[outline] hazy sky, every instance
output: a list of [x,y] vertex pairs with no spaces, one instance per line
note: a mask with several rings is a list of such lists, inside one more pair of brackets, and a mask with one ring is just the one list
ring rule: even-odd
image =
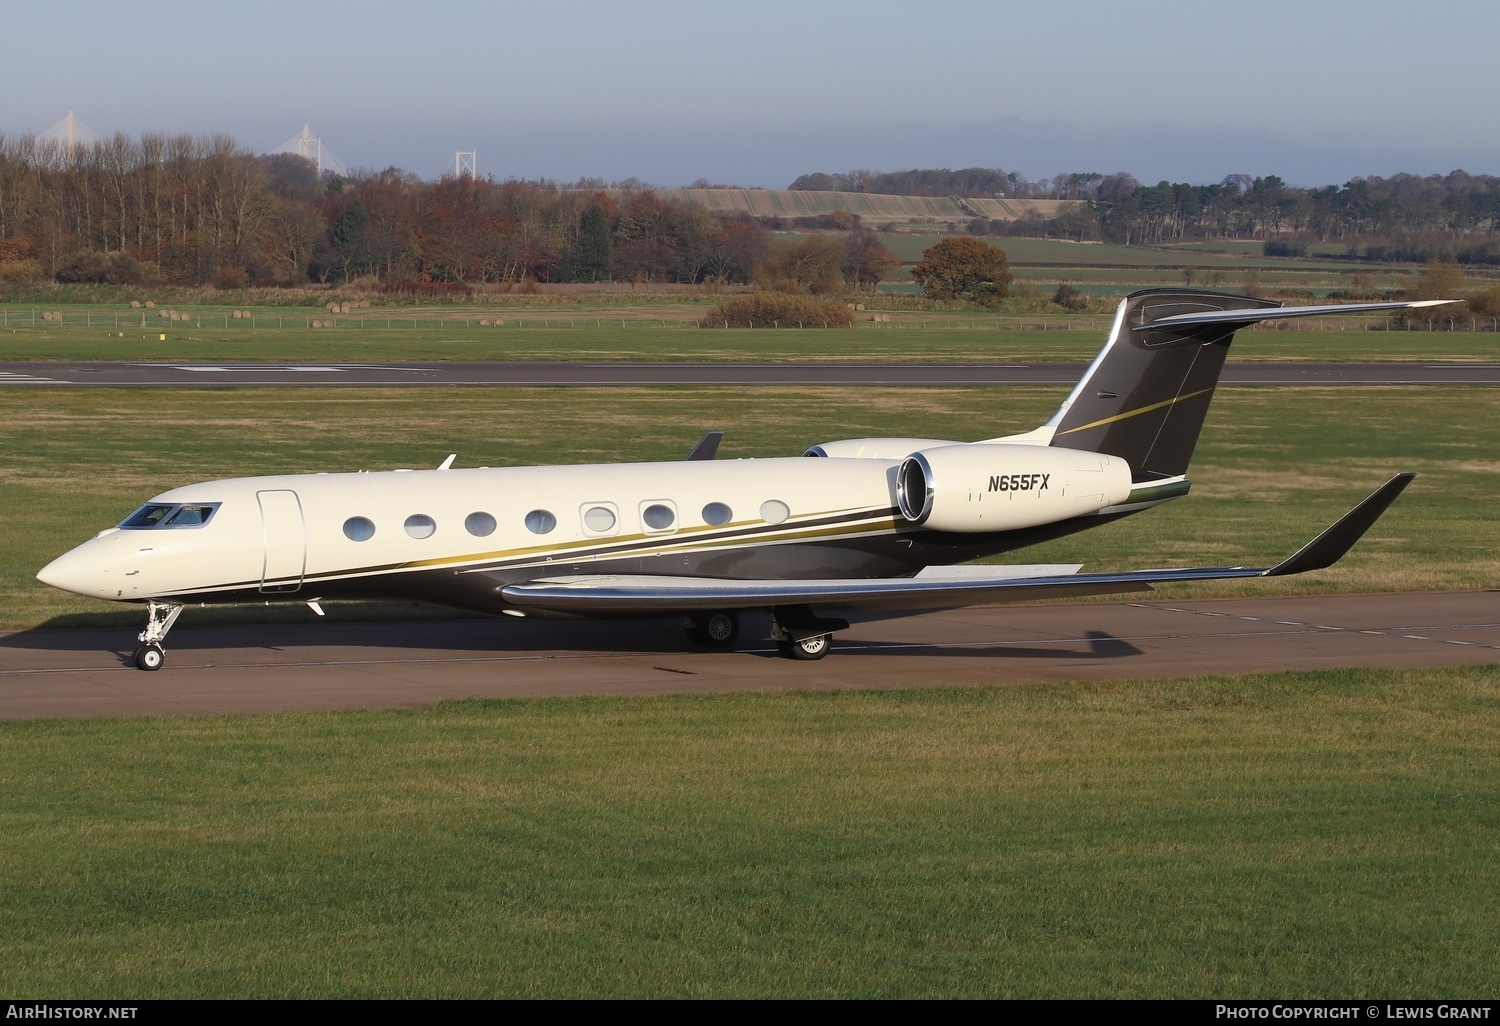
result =
[[107,2],[3,0],[8,55],[0,65],[0,133],[42,132],[71,109],[97,132],[227,133],[257,153],[274,148],[308,124],[348,166],[404,169],[435,178],[459,149],[477,151],[481,175],[560,178],[636,176],[667,187],[698,179],[778,188],[811,171],[986,166],[1040,178],[1067,171],[1130,171],[1144,181],[1217,181],[1227,173],[1278,174],[1295,185],[1339,184],[1360,174],[1500,173],[1500,0],[1457,0],[1431,5],[1385,0],[1027,2],[670,2],[410,2],[307,0]]

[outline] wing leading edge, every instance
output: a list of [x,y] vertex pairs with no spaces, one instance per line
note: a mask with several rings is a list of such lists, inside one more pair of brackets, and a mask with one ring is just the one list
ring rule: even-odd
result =
[[966,567],[901,579],[743,580],[662,576],[589,575],[546,578],[502,587],[503,598],[522,609],[605,617],[799,606],[817,606],[892,611],[934,609],[1068,597],[1082,597],[1148,591],[1157,583],[1292,575],[1328,567],[1342,557],[1376,521],[1415,477],[1411,472],[1396,475],[1296,553],[1272,567],[1211,567],[1082,574],[1075,565],[1020,567]]

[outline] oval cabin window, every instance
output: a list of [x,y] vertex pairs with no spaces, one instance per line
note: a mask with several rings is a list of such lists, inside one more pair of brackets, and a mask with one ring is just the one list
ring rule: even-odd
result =
[[768,500],[760,506],[760,514],[763,520],[771,524],[781,524],[789,518],[790,512],[788,505],[780,500]]
[[548,510],[538,509],[528,513],[525,518],[525,526],[532,533],[539,535],[545,535],[555,529],[557,522],[555,515]]
[[642,518],[645,524],[649,529],[659,531],[671,528],[675,521],[675,513],[669,506],[659,503],[648,505],[642,512]]
[[486,512],[476,511],[468,516],[465,520],[465,527],[468,533],[477,537],[486,537],[490,535],[496,530],[497,524],[495,517]]
[[616,517],[613,511],[603,506],[593,506],[585,510],[583,517],[584,525],[589,531],[597,533],[608,532],[614,528],[616,521]]
[[405,532],[414,539],[425,539],[431,537],[435,531],[435,522],[432,517],[424,514],[416,514],[408,517],[404,523]]

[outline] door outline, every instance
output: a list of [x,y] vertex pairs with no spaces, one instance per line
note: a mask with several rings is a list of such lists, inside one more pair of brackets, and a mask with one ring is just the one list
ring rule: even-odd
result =
[[300,591],[306,567],[306,527],[299,496],[291,489],[260,490],[256,493],[261,515],[263,565],[259,591],[266,594],[288,594]]

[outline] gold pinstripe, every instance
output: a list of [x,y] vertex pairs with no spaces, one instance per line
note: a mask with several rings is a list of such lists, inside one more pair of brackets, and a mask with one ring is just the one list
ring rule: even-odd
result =
[[1059,436],[1073,433],[1117,422],[1160,409],[1210,392],[1212,387],[1152,404],[1060,432]]

